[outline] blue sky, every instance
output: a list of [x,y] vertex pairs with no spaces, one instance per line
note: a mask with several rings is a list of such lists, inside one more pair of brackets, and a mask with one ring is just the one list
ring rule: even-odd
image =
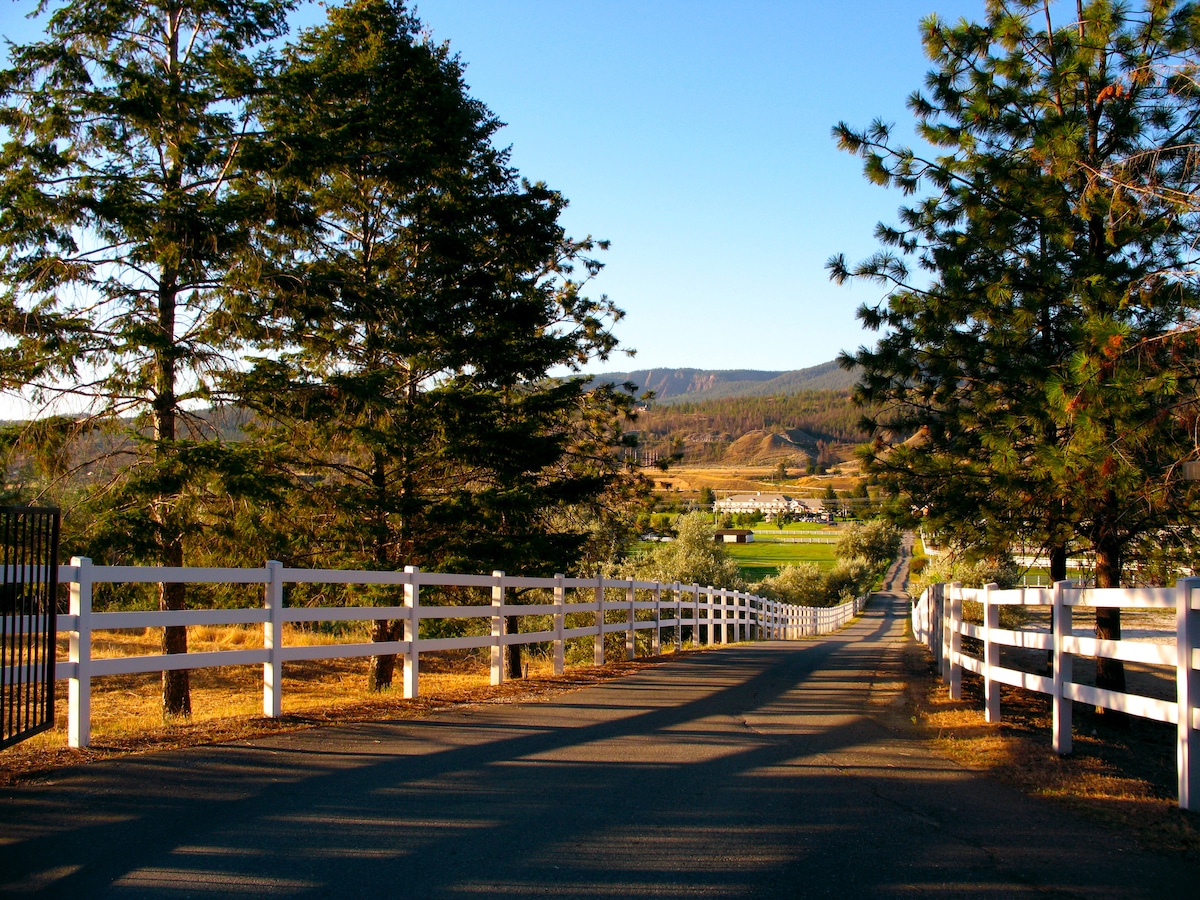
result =
[[823,263],[835,252],[856,260],[874,251],[873,228],[881,218],[892,222],[902,195],[867,184],[856,159],[837,150],[829,131],[840,119],[859,127],[878,117],[906,126],[911,119],[904,103],[928,70],[919,39],[919,21],[931,11],[951,20],[982,17],[983,0],[860,0],[838,4],[785,0],[572,3],[546,0],[421,0],[416,11],[437,39],[447,40],[463,59],[471,91],[507,124],[500,139],[512,145],[513,161],[526,177],[544,180],[569,198],[568,230],[613,241],[594,290],[608,294],[628,315],[616,330],[623,343],[639,351],[633,361],[618,357],[598,369],[674,367],[792,369],[821,363],[872,339],[853,316],[858,304],[881,297],[878,286],[839,287],[828,281]]
[[[656,0],[592,0],[420,0],[415,10],[437,40],[446,40],[464,61],[470,91],[506,123],[499,140],[512,147],[512,160],[525,177],[546,182],[570,200],[565,222],[569,232],[613,241],[592,291],[606,294],[627,313],[616,334],[636,358],[616,357],[592,371],[671,367],[789,369],[818,364],[874,338],[859,328],[854,309],[883,295],[877,286],[838,287],[828,281],[823,264],[835,252],[856,260],[874,251],[873,228],[879,219],[893,221],[901,195],[865,183],[857,160],[837,150],[829,131],[840,119],[859,127],[878,117],[904,126],[911,120],[904,103],[928,70],[919,39],[919,20],[932,11],[947,19],[982,17],[983,0],[853,0],[839,4],[791,0]],[[0,34],[20,41],[36,36],[21,16],[35,5],[29,0],[0,0]],[[310,8],[296,22],[310,21],[319,11]]]

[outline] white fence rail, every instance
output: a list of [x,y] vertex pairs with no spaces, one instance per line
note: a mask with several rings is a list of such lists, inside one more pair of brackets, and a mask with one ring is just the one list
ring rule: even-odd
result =
[[[795,606],[731,590],[700,586],[595,578],[527,578],[495,572],[490,575],[427,573],[410,566],[401,572],[293,569],[271,560],[262,568],[243,569],[94,566],[88,558],[74,558],[59,570],[59,582],[69,587],[69,613],[57,617],[58,631],[68,637],[68,659],[56,664],[56,679],[68,681],[68,744],[75,748],[90,744],[92,679],[103,676],[235,665],[263,666],[263,712],[268,718],[281,716],[283,665],[288,661],[394,655],[402,658],[403,697],[419,697],[419,654],[437,651],[490,648],[491,683],[503,683],[505,646],[551,643],[555,674],[563,673],[567,640],[592,638],[594,664],[604,665],[605,635],[624,632],[626,657],[635,658],[637,631],[650,631],[651,653],[661,653],[663,631],[667,631],[679,650],[687,628],[694,642],[712,644],[755,639],[788,640],[836,631],[862,612],[866,597],[830,609]],[[92,612],[94,584],[166,583],[263,585],[264,600],[261,608],[120,612]],[[101,630],[177,626],[263,625],[262,648],[101,658],[92,655],[92,635]],[[384,619],[403,622],[402,638],[394,641],[308,645],[285,645],[284,623],[374,621]],[[285,607],[285,584],[383,585],[398,588],[401,604],[392,606]],[[490,605],[421,605],[421,588],[449,586],[489,590]],[[420,637],[420,621],[439,618],[484,619],[490,623],[489,633],[456,637]],[[539,589],[549,593],[550,603],[511,603],[511,591]],[[541,617],[538,631],[509,633],[509,617]],[[20,683],[32,675],[12,665],[4,670],[9,683]]]
[[[979,589],[963,588],[959,583],[931,585],[911,607],[912,634],[931,649],[953,699],[960,699],[963,670],[983,676],[986,721],[1000,721],[1000,684],[1006,684],[1046,694],[1052,698],[1052,744],[1056,753],[1065,754],[1072,751],[1072,703],[1078,701],[1177,726],[1179,807],[1200,810],[1200,578],[1186,578],[1171,588],[1101,589],[1076,587],[1072,582],[1056,582],[1052,587],[999,590],[995,584]],[[1175,610],[1175,642],[1156,644],[1101,640],[1073,635],[1073,611],[1085,607]],[[1174,701],[1100,689],[1073,681],[1073,662],[1076,655],[1156,665],[1173,671],[1177,695]],[[1000,628],[1000,608],[1007,605],[1050,607],[1052,625],[1050,633]],[[1048,651],[1053,675],[1037,675],[1000,665],[1000,648],[1005,646]],[[982,603],[982,625],[963,621],[963,601]],[[983,644],[980,658],[963,652],[962,637],[977,638]]]

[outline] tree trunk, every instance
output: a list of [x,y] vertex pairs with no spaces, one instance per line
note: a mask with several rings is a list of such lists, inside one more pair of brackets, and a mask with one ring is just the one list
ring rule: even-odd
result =
[[[395,653],[370,657],[368,671],[368,691],[379,692],[390,689],[393,685],[396,657]],[[372,630],[372,642],[379,642],[399,640],[403,623],[399,620],[394,621],[384,620],[375,620]]]
[[1051,583],[1067,580],[1067,554],[1065,545],[1052,546],[1049,551],[1049,571]]
[[[1049,569],[1051,584],[1067,580],[1067,553],[1065,545],[1058,545],[1049,547]],[[1046,665],[1046,675],[1053,676],[1053,666],[1054,650],[1047,650]]]
[[[164,719],[175,717],[190,717],[192,712],[190,701],[190,670],[164,670],[161,677],[162,697],[162,711]],[[183,610],[186,606],[185,585],[181,583],[161,583],[159,587],[159,610]],[[162,630],[162,654],[178,654],[187,652],[187,626],[167,626]],[[175,543],[164,556],[164,566],[182,567],[182,548]]]
[[[377,450],[372,453],[371,479],[374,496],[374,507],[372,511],[371,542],[372,552],[371,567],[377,570],[389,570],[393,567],[388,555],[389,524],[386,512],[388,496],[388,482],[386,460],[382,452]],[[370,657],[367,688],[369,692],[380,692],[388,690],[393,686],[396,661],[396,654],[383,654]],[[382,619],[374,622],[372,630],[372,641],[376,643],[401,640],[403,624],[400,620],[393,621]]]
[[[158,323],[165,347],[155,352],[156,383],[152,406],[156,457],[160,461],[169,456],[176,440],[177,399],[175,394],[176,372],[174,341],[176,302],[175,273],[167,269],[159,286]],[[184,557],[182,531],[177,512],[173,510],[175,498],[161,493],[152,502],[152,515],[160,530],[160,565],[177,568],[183,567]],[[164,670],[162,674],[162,710],[164,718],[191,716],[189,670]],[[186,605],[185,585],[181,583],[160,583],[159,588],[159,609],[166,611],[183,610]],[[164,654],[187,653],[187,626],[166,626],[163,631],[162,650]]]
[[[522,645],[512,644],[507,647],[507,677],[511,679],[518,679],[523,676],[522,667]],[[507,634],[515,634],[519,633],[520,616],[508,616],[506,619],[505,630]]]

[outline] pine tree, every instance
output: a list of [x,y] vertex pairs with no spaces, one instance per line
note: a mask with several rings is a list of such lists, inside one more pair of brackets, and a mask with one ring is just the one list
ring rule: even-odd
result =
[[[1098,587],[1119,585],[1123,554],[1133,539],[1189,516],[1192,499],[1174,464],[1191,450],[1185,423],[1196,387],[1178,360],[1195,349],[1187,329],[1197,307],[1193,249],[1197,221],[1153,195],[1113,189],[1098,173],[1141,147],[1160,146],[1163,171],[1176,164],[1167,148],[1196,141],[1199,98],[1192,82],[1147,74],[1157,68],[1194,68],[1199,20],[1193,7],[1153,1],[1135,11],[1104,0],[1076,7],[1077,21],[1056,29],[1049,4],[1031,0],[993,1],[984,22],[947,26],[933,16],[923,23],[927,53],[934,64],[926,89],[909,100],[921,136],[941,152],[926,158],[895,143],[881,122],[860,133],[840,124],[834,132],[843,147],[863,158],[868,179],[912,194],[931,187],[931,195],[901,210],[901,225],[878,227],[885,250],[852,269],[838,256],[829,262],[834,279],[864,277],[890,286],[887,302],[858,311],[866,327],[883,332],[878,344],[843,359],[863,368],[855,398],[878,409],[865,423],[877,437],[866,461],[893,498],[893,514],[921,513],[933,529],[955,535],[982,556],[998,556],[1016,542],[1043,548],[1051,556],[1053,576],[1064,578],[1067,550],[1086,547],[1096,554]],[[1120,637],[1119,609],[1097,614],[1098,637]],[[1097,683],[1119,689],[1124,683],[1120,663],[1101,662]],[[926,274],[917,278],[908,266],[913,257]]]
[[[213,374],[228,366],[240,348],[239,321],[226,310],[247,252],[248,222],[260,215],[229,190],[239,175],[252,126],[245,100],[260,89],[269,59],[261,49],[283,32],[290,0],[91,0],[60,5],[49,17],[44,41],[10,48],[11,67],[0,75],[0,128],[5,136],[0,163],[0,369],[0,387],[39,401],[109,423],[125,438],[107,445],[128,462],[105,497],[110,528],[97,547],[127,546],[134,557],[169,566],[183,565],[187,536],[203,526],[194,501],[212,481],[238,477],[246,460],[225,451],[191,408],[209,399]],[[163,672],[164,713],[190,713],[187,672]],[[183,585],[161,585],[160,608],[184,608]],[[164,633],[164,652],[186,651],[186,629],[172,626]]]
[[[277,211],[261,241],[280,264],[262,273],[262,306],[253,317],[278,348],[237,381],[242,398],[286,434],[303,435],[293,446],[321,527],[311,536],[311,557],[332,564],[390,570],[406,566],[549,574],[564,570],[579,553],[587,532],[552,528],[555,513],[601,496],[622,470],[613,463],[588,463],[584,449],[596,435],[596,408],[620,417],[613,392],[585,392],[582,380],[549,380],[548,372],[609,354],[617,346],[609,326],[621,314],[605,299],[589,300],[572,272],[598,273],[597,242],[567,238],[558,220],[566,201],[544,185],[524,183],[491,141],[498,124],[487,108],[467,95],[458,59],[423,36],[420,22],[397,0],[354,0],[328,10],[328,23],[306,31],[287,50],[277,89],[266,95],[259,111],[270,139],[272,179],[261,186],[262,200]],[[392,682],[394,657],[373,658],[369,685],[380,690]],[[377,642],[397,639],[401,623],[379,619],[372,635]]]

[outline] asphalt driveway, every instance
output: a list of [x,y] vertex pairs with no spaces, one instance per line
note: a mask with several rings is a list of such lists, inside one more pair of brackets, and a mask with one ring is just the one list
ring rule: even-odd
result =
[[1034,800],[935,755],[922,741],[888,728],[877,713],[889,696],[880,689],[902,643],[906,601],[899,595],[877,595],[862,620],[835,636],[814,641],[739,645],[672,660],[617,681],[522,705],[481,706],[414,720],[322,728],[246,742],[131,757],[60,772],[47,782],[0,789],[0,894],[85,897],[528,897],[838,896],[842,897],[1195,896],[1200,874],[1192,863],[1148,853],[1045,802]]

